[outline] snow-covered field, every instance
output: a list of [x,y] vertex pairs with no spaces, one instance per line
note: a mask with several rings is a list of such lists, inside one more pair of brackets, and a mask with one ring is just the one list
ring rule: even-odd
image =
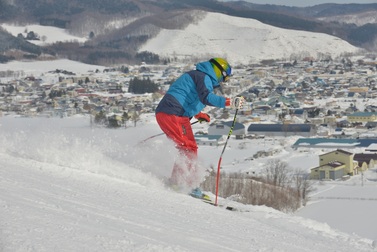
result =
[[[100,72],[107,67],[102,66],[86,64],[79,62],[66,59],[56,59],[58,60],[40,61],[12,61],[6,64],[0,64],[0,71],[7,71],[20,72],[22,71],[24,75],[28,76],[29,75],[39,77],[48,75],[48,72],[55,71],[56,69],[70,71],[79,74],[79,73],[84,74],[90,72],[94,72],[98,69]],[[53,75],[56,77],[56,74]]]
[[[173,192],[164,186],[162,178],[170,174],[176,151],[170,142],[163,136],[154,138],[142,145],[138,145],[139,141],[160,132],[152,114],[144,117],[136,128],[110,129],[91,127],[89,118],[79,117],[61,119],[0,117],[0,251],[8,252],[23,251],[222,251],[375,251],[377,227],[373,212],[377,205],[377,200],[361,200],[361,198],[373,198],[376,190],[376,174],[371,172],[366,173],[363,187],[358,176],[344,183],[327,182],[318,186],[318,190],[311,196],[318,197],[296,215],[283,213],[263,206],[238,206],[243,212],[233,212],[206,204],[184,194]],[[247,165],[244,157],[251,156],[257,148],[266,148],[274,143],[246,140],[248,149],[238,149],[239,141],[231,138],[223,159],[224,170],[258,169],[258,163],[262,164],[263,160]],[[222,147],[199,147],[199,156],[202,167],[217,163]],[[301,160],[299,165],[310,168],[318,157],[313,153],[293,153],[286,147],[280,155]],[[194,129],[199,130],[205,125],[196,125]]]
[[17,37],[18,34],[22,34],[25,38],[28,32],[34,32],[38,36],[40,40],[35,40],[29,41],[34,44],[43,46],[43,45],[55,43],[60,41],[65,42],[79,42],[83,43],[88,39],[71,35],[65,29],[49,26],[44,26],[33,24],[22,26],[15,25],[9,24],[1,24],[2,28],[10,32],[12,35]]

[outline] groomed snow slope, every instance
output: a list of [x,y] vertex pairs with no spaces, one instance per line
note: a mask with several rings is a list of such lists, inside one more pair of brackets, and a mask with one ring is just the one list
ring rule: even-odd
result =
[[372,241],[355,235],[349,235],[332,229],[326,224],[285,214],[266,207],[248,206],[240,206],[245,212],[233,212],[206,204],[184,194],[177,193],[165,188],[160,179],[170,171],[171,159],[175,152],[170,142],[163,138],[142,146],[135,145],[145,137],[160,132],[155,124],[143,122],[136,128],[113,130],[90,127],[89,118],[44,119],[17,118],[0,116],[0,251],[8,252],[21,251],[193,251],[285,251],[293,252],[318,251],[372,251]]

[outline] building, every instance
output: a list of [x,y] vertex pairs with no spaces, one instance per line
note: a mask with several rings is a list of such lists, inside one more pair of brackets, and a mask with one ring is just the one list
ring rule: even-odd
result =
[[299,148],[317,148],[328,149],[343,148],[341,149],[348,148],[352,149],[355,148],[367,148],[372,144],[373,144],[377,143],[377,138],[373,138],[347,139],[325,138],[299,138],[292,146],[292,148],[298,149]]
[[366,122],[376,121],[377,119],[377,113],[373,112],[356,112],[347,116],[347,120],[350,122],[363,122],[368,123]]
[[270,137],[282,136],[283,137],[292,136],[296,136],[296,135],[308,137],[313,136],[315,132],[314,125],[308,124],[254,124],[254,123],[249,125],[247,132],[249,134],[262,135]]
[[357,174],[358,162],[353,160],[354,154],[340,149],[326,153],[319,156],[319,166],[311,169],[310,177],[311,179],[328,180],[333,180],[340,179],[346,175],[352,175]]
[[358,162],[359,170],[360,171],[365,171],[368,169],[375,167],[375,166],[377,163],[377,153],[358,153],[354,155],[354,160]]
[[[220,121],[222,122],[217,122],[213,124],[210,125],[208,129],[208,135],[228,135],[230,131],[233,121],[226,121],[228,122]],[[242,138],[245,134],[245,127],[243,124],[236,122],[233,129],[232,134],[238,136],[242,136]]]
[[198,145],[205,146],[216,146],[223,145],[225,141],[223,136],[221,135],[201,135],[195,134],[197,135],[194,135],[196,141]]

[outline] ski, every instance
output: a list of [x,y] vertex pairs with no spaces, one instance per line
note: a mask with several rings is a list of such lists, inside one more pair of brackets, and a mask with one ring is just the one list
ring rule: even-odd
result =
[[211,199],[210,201],[206,200],[201,200],[205,203],[215,206],[226,209],[226,210],[233,211],[239,211],[237,208],[230,206],[223,205],[219,204],[221,205],[216,205],[215,202],[214,203]]
[[197,188],[193,190],[192,191],[189,195],[193,197],[194,198],[198,199],[205,203],[222,208],[223,208],[230,211],[238,211],[237,208],[231,206],[221,205],[216,204],[209,196],[204,193],[198,188]]

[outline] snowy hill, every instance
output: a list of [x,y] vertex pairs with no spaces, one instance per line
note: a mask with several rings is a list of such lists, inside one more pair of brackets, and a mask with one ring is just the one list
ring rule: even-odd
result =
[[95,65],[91,65],[79,62],[66,59],[57,59],[59,60],[39,61],[12,61],[6,64],[0,64],[0,71],[12,71],[16,72],[17,71],[21,72],[22,71],[24,75],[39,76],[43,76],[47,75],[47,72],[54,71],[57,69],[62,69],[76,73],[84,74],[90,72],[94,72],[97,70],[102,71],[106,68],[103,66]]
[[360,15],[339,15],[335,16],[318,18],[320,20],[328,22],[337,22],[342,23],[340,22],[347,23],[355,24],[359,26],[360,26],[370,23],[368,24],[373,24],[377,23],[377,11],[371,11],[369,12],[365,12]]
[[[163,136],[142,146],[136,146],[137,142],[149,136],[160,132],[152,117],[145,117],[136,128],[113,130],[90,127],[89,118],[82,117],[61,119],[15,118],[9,116],[0,118],[0,251],[6,252],[21,251],[185,251],[283,251],[291,252],[316,251],[374,251],[373,240],[341,232],[331,228],[327,224],[279,212],[267,207],[257,206],[238,206],[246,212],[233,212],[206,204],[184,194],[174,192],[164,187],[161,178],[169,175],[176,149]],[[214,147],[203,151],[200,147],[200,159],[215,162],[221,150]],[[229,147],[224,158],[224,165],[231,163],[239,151],[235,148]],[[349,210],[351,215],[356,213],[353,208]]]
[[[157,36],[147,41],[138,51],[149,51],[164,57],[187,59],[195,58],[206,59],[216,56],[226,57],[231,63],[254,63],[266,59],[290,59],[291,56],[298,56],[301,58],[308,56],[312,56],[316,58],[320,55],[331,55],[333,58],[346,52],[351,53],[360,50],[343,40],[326,34],[284,29],[264,24],[254,19],[240,18],[217,13],[205,12],[200,13],[205,17],[189,25],[184,29],[180,30],[162,29]],[[53,27],[34,25],[30,25],[23,27],[6,24],[1,24],[3,28],[15,36],[20,33],[26,35],[25,31],[35,31],[42,40],[30,41],[39,45],[45,45],[59,41],[73,41],[84,42],[88,38],[82,38],[70,35],[63,29]]]
[[288,59],[293,55],[301,55],[317,57],[318,53],[331,55],[334,57],[345,52],[355,52],[359,49],[346,42],[336,37],[325,34],[283,29],[264,24],[256,20],[252,19],[234,17],[218,13],[214,13],[208,12],[203,19],[194,24],[191,24],[183,30],[162,30],[157,37],[149,40],[139,51],[150,51],[163,56],[178,57],[183,58],[194,56],[205,58],[214,56],[212,55],[226,57],[230,62],[241,63],[257,62],[263,59]]
[[54,27],[49,26],[33,25],[18,26],[7,24],[1,24],[0,26],[4,29],[9,32],[14,36],[18,36],[18,34],[22,34],[25,38],[28,32],[32,31],[38,36],[40,40],[34,40],[28,41],[34,44],[44,46],[42,45],[50,44],[58,42],[74,42],[72,41],[81,42],[85,42],[88,38],[83,38],[71,35],[72,34],[67,33],[65,29]]

